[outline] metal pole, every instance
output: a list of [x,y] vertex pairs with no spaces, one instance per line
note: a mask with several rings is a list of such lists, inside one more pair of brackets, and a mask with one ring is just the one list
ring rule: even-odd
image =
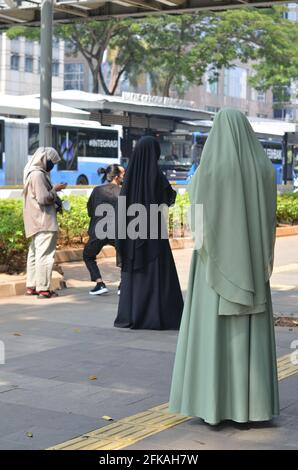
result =
[[52,145],[51,116],[52,88],[52,48],[53,26],[53,0],[42,0],[41,9],[41,18],[40,63],[41,74],[40,81],[40,133],[39,142],[41,147],[50,146]]

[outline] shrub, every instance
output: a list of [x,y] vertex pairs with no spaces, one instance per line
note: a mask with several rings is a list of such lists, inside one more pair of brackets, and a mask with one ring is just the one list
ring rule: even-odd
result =
[[64,245],[68,245],[74,243],[83,243],[83,239],[87,237],[87,233],[89,222],[89,218],[87,212],[87,200],[88,200],[86,196],[70,196],[66,198],[70,203],[72,208],[68,212],[64,211],[63,213],[58,215],[58,221],[60,230],[59,235],[59,244]]
[[[0,265],[4,265],[8,266],[8,272],[19,272],[23,270],[25,265],[28,243],[25,237],[24,231],[22,209],[22,200],[18,199],[0,199]],[[67,246],[75,244],[81,244],[87,236],[89,221],[86,207],[87,201],[87,197],[83,196],[71,196],[64,199],[70,200],[71,206],[71,210],[68,212],[64,211],[63,214],[59,214],[58,219],[60,228],[59,237],[59,246]],[[189,198],[187,193],[177,196],[175,208],[171,208],[169,213],[170,229],[170,236],[174,236],[178,233],[181,236],[189,236],[189,231],[187,225],[187,209],[189,202]],[[287,193],[278,196],[277,203],[277,223],[298,223],[298,193]],[[183,219],[186,223],[177,222],[174,214],[178,209],[183,215]]]
[[28,242],[25,237],[24,231],[22,207],[22,201],[18,199],[10,199],[6,200],[0,200],[0,265],[8,266],[8,272],[21,272],[25,263]]
[[277,198],[277,219],[278,223],[289,223],[293,224],[298,222],[298,193],[285,193],[283,194],[279,194]]

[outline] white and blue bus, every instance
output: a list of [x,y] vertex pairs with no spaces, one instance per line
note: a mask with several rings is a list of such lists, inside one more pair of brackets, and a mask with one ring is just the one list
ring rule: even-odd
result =
[[[288,140],[289,135],[297,135],[295,124],[282,121],[277,121],[268,119],[254,118],[249,118],[252,127],[266,154],[273,164],[275,171],[277,184],[282,184],[284,180],[289,181],[293,180],[298,164],[298,158],[297,147],[294,142]],[[212,122],[206,122],[204,127],[199,131],[193,132],[193,141],[198,143],[201,152],[206,141],[210,130],[212,126]],[[195,170],[195,165],[192,165],[188,176],[191,177]]]
[[[277,184],[282,184],[283,178],[283,139],[278,136],[273,137],[258,136],[259,141],[263,147],[266,154],[271,161],[275,169],[276,179]],[[193,141],[196,141],[200,147],[202,152],[203,148],[208,136],[208,133],[202,132],[195,132],[193,135]],[[190,176],[195,172],[195,168],[193,165],[190,171]],[[289,165],[288,173],[293,166]],[[289,172],[289,180],[291,178]]]
[[[122,130],[122,126],[101,126],[97,121],[87,121],[63,118],[52,118],[53,147],[59,152],[61,160],[51,173],[53,183],[66,182],[70,185],[94,185],[99,183],[98,169],[114,163],[120,163],[120,149]],[[23,170],[26,163],[39,146],[39,122],[37,118],[15,119],[0,117],[0,186],[22,184]]]

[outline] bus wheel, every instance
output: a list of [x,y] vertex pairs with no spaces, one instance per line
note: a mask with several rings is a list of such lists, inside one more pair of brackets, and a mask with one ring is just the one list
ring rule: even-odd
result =
[[77,180],[76,184],[79,185],[88,185],[89,183],[87,177],[84,175],[80,175]]

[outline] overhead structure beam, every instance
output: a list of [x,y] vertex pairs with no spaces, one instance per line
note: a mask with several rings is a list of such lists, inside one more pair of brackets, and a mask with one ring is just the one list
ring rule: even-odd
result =
[[125,6],[130,6],[149,10],[158,11],[160,12],[162,8],[162,2],[161,2],[154,0],[144,1],[146,0],[126,0],[121,2],[117,3],[122,5]]
[[88,10],[82,9],[75,6],[69,5],[63,5],[55,4],[54,7],[54,11],[55,11],[68,14],[78,18],[88,18],[89,16]]
[[[198,11],[211,10],[209,11],[225,10],[234,8],[255,7],[267,7],[272,5],[283,4],[286,0],[174,0],[65,0],[56,0],[54,3],[54,21],[58,23],[71,23],[75,21],[102,20],[108,19],[112,17],[120,18],[125,17],[141,17],[150,15],[192,13]],[[16,0],[0,0],[0,28],[7,29],[8,24],[12,23],[18,24],[24,22],[24,24],[35,26],[39,25],[41,20],[41,12],[40,10],[41,0],[26,0],[16,3]]]
[[17,5],[15,1],[13,0],[3,0],[3,1],[7,7],[11,8],[15,8]]
[[[8,14],[4,13],[0,10],[0,22],[4,21],[11,25],[16,24],[14,23],[21,24],[19,23],[24,23],[27,21],[22,19],[16,18]],[[5,11],[4,9],[3,11]]]

